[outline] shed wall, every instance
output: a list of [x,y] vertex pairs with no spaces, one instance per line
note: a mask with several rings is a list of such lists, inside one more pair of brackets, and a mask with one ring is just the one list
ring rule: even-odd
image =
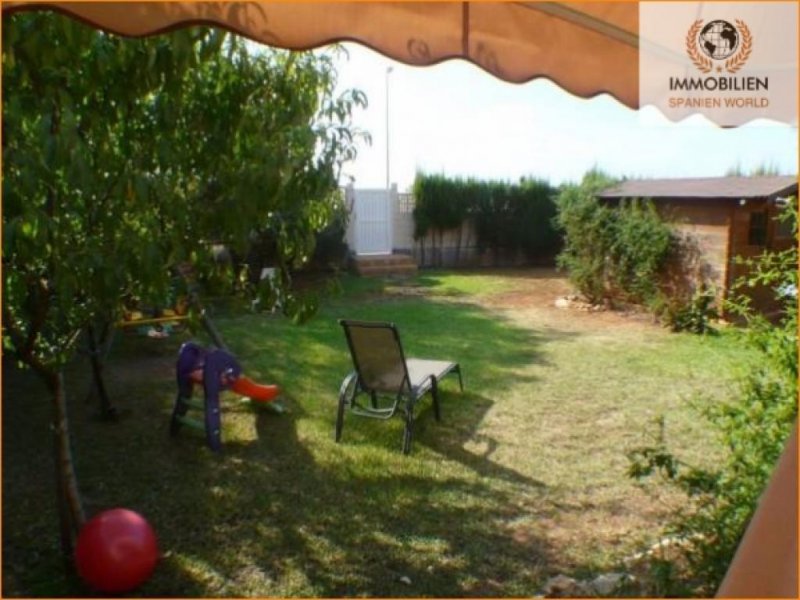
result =
[[[731,201],[661,201],[658,206],[659,212],[672,223],[675,230],[683,234],[688,246],[694,253],[684,257],[680,265],[671,265],[671,274],[676,282],[689,290],[702,282],[716,287],[719,302],[729,297],[733,283],[748,273],[748,266],[738,263],[739,259],[755,258],[768,250],[784,250],[796,242],[792,237],[780,236],[776,218],[780,210],[766,199],[749,199],[743,204]],[[773,289],[762,287],[746,291],[753,301],[753,306],[768,314],[778,309]],[[750,244],[751,219],[754,212],[767,212],[767,227],[766,244]]]
[[[750,259],[757,257],[766,251],[779,251],[787,249],[797,242],[791,237],[781,237],[776,219],[780,211],[772,203],[765,200],[749,201],[743,206],[736,207],[731,235],[731,257],[729,285],[739,278],[747,275],[749,270],[747,265],[737,264],[735,257]],[[763,312],[769,314],[779,310],[779,304],[776,300],[774,290],[765,286],[761,286],[747,291],[747,295],[753,300],[753,304]],[[753,213],[767,211],[767,228],[766,245],[754,245],[749,243],[751,218]]]
[[689,292],[703,284],[716,288],[720,301],[724,295],[728,274],[729,243],[732,208],[728,203],[718,202],[700,204],[696,201],[674,201],[660,202],[657,206],[660,213],[680,235],[683,241],[684,253],[679,262],[671,264],[670,273],[671,281],[675,287],[682,287]]

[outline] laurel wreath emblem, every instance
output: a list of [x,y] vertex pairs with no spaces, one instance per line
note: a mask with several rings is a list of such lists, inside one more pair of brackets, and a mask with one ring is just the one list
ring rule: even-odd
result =
[[736,19],[735,22],[741,36],[742,40],[739,51],[733,56],[726,61],[725,66],[729,73],[735,73],[744,66],[752,51],[752,35],[748,27],[743,21]]
[[[744,65],[749,58],[752,51],[752,43],[753,37],[747,25],[740,19],[734,20],[741,37],[741,43],[738,52],[734,55],[726,60],[724,64],[726,70],[732,74],[738,72]],[[696,20],[691,26],[686,37],[686,50],[688,55],[695,67],[703,73],[710,73],[714,68],[713,61],[698,50],[697,41],[698,35],[703,25],[703,20]]]
[[696,20],[690,28],[686,37],[686,51],[695,66],[703,73],[708,73],[712,71],[713,65],[711,60],[700,53],[697,47],[697,37],[703,24],[703,20]]

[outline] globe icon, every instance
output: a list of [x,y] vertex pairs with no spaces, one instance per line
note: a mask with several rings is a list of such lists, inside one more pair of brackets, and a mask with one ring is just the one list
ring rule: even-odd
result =
[[711,58],[717,60],[723,60],[735,53],[739,43],[739,34],[735,27],[727,21],[721,20],[714,20],[705,25],[699,34],[698,43],[705,54]]

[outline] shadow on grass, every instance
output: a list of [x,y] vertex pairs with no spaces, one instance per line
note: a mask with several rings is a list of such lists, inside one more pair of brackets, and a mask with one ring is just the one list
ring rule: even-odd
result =
[[246,366],[277,380],[288,381],[312,377],[324,386],[321,391],[335,395],[342,379],[352,368],[343,332],[336,320],[342,318],[392,322],[398,325],[406,356],[453,360],[461,364],[466,384],[500,392],[513,384],[535,380],[524,371],[534,364],[546,364],[539,347],[551,338],[546,335],[513,325],[506,319],[472,304],[413,299],[383,299],[379,302],[335,302],[307,325],[296,327],[283,320],[267,317],[244,317],[225,320],[220,322],[235,352]]
[[[544,484],[496,461],[491,458],[500,445],[493,436],[477,431],[477,426],[496,402],[476,393],[465,392],[461,409],[448,409],[446,401],[442,409],[443,413],[444,427],[439,428],[435,422],[430,427],[438,430],[419,441],[433,451],[472,470],[481,477],[537,488],[545,488]],[[433,419],[427,413],[433,413],[429,408],[419,414],[422,419]],[[452,393],[450,398],[458,394]]]
[[[283,385],[292,414],[280,416],[249,410],[227,401],[222,428],[253,428],[252,435],[226,440],[223,456],[212,455],[199,438],[186,435],[171,440],[167,432],[174,387],[174,354],[163,345],[143,359],[126,347],[108,365],[109,383],[117,404],[132,411],[130,417],[112,425],[90,420],[94,408],[81,401],[89,373],[81,362],[72,375],[70,407],[77,470],[89,513],[121,505],[145,514],[158,533],[163,557],[155,576],[135,594],[147,596],[470,596],[533,595],[545,575],[550,553],[537,529],[527,536],[515,535],[517,524],[531,513],[517,502],[520,490],[532,498],[545,494],[541,484],[491,461],[496,442],[478,433],[482,419],[512,383],[536,380],[526,369],[543,362],[540,349],[548,338],[513,326],[473,305],[410,300],[358,305],[335,303],[305,327],[294,327],[277,318],[249,316],[218,320],[218,325],[249,376]],[[41,386],[18,373],[3,381],[4,596],[86,595],[86,591],[63,577],[60,568],[48,422],[49,402]],[[343,445],[332,442],[338,384],[351,367],[338,317],[391,320],[398,324],[409,355],[458,360],[464,370],[467,393],[459,394],[453,384],[443,387],[443,424],[434,423],[428,403],[421,413],[412,456],[400,454],[401,422],[360,424],[364,419],[349,419]],[[484,450],[467,451],[468,444]]]
[[194,531],[184,552],[177,547],[147,591],[156,595],[259,594],[333,596],[466,596],[519,595],[525,588],[532,592],[548,559],[546,546],[537,539],[516,540],[510,535],[508,525],[521,515],[511,494],[494,489],[489,483],[447,475],[419,472],[418,457],[400,457],[397,451],[366,470],[356,463],[371,455],[338,450],[337,467],[321,462],[298,439],[298,423],[305,418],[302,410],[287,417],[255,414],[258,441],[244,445],[229,444],[215,471],[222,490],[214,492],[215,486],[199,490],[191,514],[176,514],[181,529]]

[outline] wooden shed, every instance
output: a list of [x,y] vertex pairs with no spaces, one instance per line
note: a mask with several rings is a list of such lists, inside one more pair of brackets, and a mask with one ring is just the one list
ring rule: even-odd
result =
[[[709,178],[627,180],[599,194],[599,200],[615,204],[622,200],[651,199],[658,210],[682,235],[687,247],[680,270],[689,277],[690,287],[695,287],[701,282],[712,285],[717,291],[720,300],[727,295],[733,282],[745,273],[743,265],[736,264],[736,257],[754,257],[768,250],[783,250],[796,243],[789,225],[775,218],[789,202],[796,202],[798,187],[797,176],[761,176],[745,177],[729,176]],[[754,301],[765,313],[775,309],[770,290],[756,290],[752,295]]]

